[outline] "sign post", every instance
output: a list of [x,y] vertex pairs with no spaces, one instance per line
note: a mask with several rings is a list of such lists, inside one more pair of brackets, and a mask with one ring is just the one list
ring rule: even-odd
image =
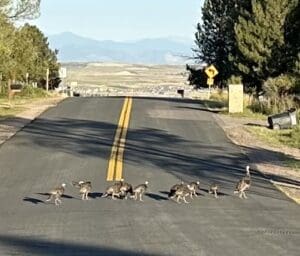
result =
[[213,66],[215,65],[212,65],[208,66],[205,70],[206,75],[208,76],[207,83],[209,87],[209,99],[210,97],[211,87],[214,83],[214,77],[219,73],[217,69]]
[[46,91],[50,90],[49,89],[49,68],[47,68],[46,73]]
[[0,95],[2,92],[2,73],[0,73]]

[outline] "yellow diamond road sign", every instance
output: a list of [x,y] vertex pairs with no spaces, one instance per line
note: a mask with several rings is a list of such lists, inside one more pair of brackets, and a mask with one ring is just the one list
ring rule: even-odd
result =
[[218,70],[213,66],[215,65],[212,65],[208,66],[205,70],[205,72],[209,78],[213,78],[214,77],[219,73]]

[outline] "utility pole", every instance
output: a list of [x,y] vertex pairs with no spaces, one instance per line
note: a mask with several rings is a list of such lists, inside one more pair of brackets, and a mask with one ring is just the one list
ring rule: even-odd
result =
[[26,76],[26,85],[28,85],[29,81],[29,73],[27,71]]
[[49,68],[47,68],[46,73],[46,91],[50,90],[49,89]]
[[0,95],[2,92],[2,73],[0,73]]

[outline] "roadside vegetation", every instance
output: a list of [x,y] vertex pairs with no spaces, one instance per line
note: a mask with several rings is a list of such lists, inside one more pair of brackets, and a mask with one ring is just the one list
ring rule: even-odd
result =
[[[222,90],[215,90],[211,95],[209,100],[203,100],[203,104],[208,108],[215,109],[220,109],[220,113],[225,115],[229,115],[233,117],[247,118],[254,119],[264,120],[267,125],[267,120],[268,116],[276,112],[269,103],[265,103],[271,108],[267,112],[257,110],[257,106],[254,104],[262,104],[256,102],[253,104],[252,98],[247,94],[244,95],[244,111],[241,113],[233,113],[229,114],[227,110],[228,100],[228,94]],[[268,144],[274,146],[283,146],[283,145],[296,148],[300,148],[300,110],[297,110],[297,119],[298,125],[292,128],[293,129],[275,130],[270,129],[266,126],[255,126],[247,127],[247,130],[264,141]],[[298,164],[300,168],[300,161]]]
[[[227,88],[229,84],[241,83],[244,87],[244,113],[229,114],[236,117],[243,117],[267,120],[268,116],[286,111],[292,108],[299,109],[300,106],[300,0],[262,0],[256,1],[248,0],[244,1],[232,0],[205,0],[202,10],[202,22],[198,23],[195,38],[194,56],[196,63],[213,64],[219,72],[214,81],[214,93],[210,95],[210,100],[205,102],[205,106],[220,106],[224,109],[228,106]],[[249,131],[268,143],[277,146],[284,145],[300,149],[300,124],[292,129],[276,131],[263,127],[248,127]],[[190,72],[189,81],[196,88],[206,88],[207,76],[203,69],[187,66],[187,70]],[[297,118],[299,124],[299,111],[298,109]]]
[[[59,64],[57,60],[57,50],[50,49],[47,37],[35,26],[25,23],[23,26],[15,25],[22,21],[35,18],[39,16],[40,0],[0,0],[0,93],[0,118],[12,116],[25,109],[25,105],[36,99],[46,98],[50,95],[46,90],[47,72],[48,74],[48,89],[51,90],[58,86],[59,82],[58,74]],[[12,91],[19,90],[13,94],[8,93]]]

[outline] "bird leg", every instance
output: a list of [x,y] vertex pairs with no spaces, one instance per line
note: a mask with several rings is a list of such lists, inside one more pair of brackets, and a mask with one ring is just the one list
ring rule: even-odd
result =
[[185,196],[184,195],[183,200],[184,202],[188,204],[190,202],[186,201]]
[[217,191],[216,189],[214,192],[215,198],[218,198]]
[[143,201],[142,197],[143,195],[141,192],[139,196],[140,200],[140,201],[144,202]]

